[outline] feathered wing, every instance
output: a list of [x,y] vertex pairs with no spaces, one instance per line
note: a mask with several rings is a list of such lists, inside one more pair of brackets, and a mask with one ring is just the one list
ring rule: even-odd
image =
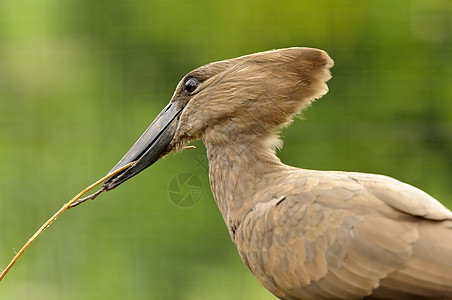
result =
[[301,171],[290,176],[296,183],[289,191],[281,186],[284,196],[273,193],[274,199],[259,204],[249,213],[237,231],[236,243],[243,260],[263,285],[282,299],[359,299],[366,296],[380,299],[452,298],[452,213],[424,192],[388,177],[368,174],[335,172]]

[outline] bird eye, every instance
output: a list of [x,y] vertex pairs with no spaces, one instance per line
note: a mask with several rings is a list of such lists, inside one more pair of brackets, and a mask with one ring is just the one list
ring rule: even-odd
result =
[[191,93],[195,91],[197,88],[199,84],[199,81],[196,79],[192,77],[188,78],[187,78],[184,84],[184,91],[188,92],[186,93]]

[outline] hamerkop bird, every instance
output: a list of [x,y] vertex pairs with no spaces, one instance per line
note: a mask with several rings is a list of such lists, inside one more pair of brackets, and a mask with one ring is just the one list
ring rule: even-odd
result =
[[206,146],[209,163],[209,177],[212,191],[230,234],[244,263],[261,283],[280,299],[411,299],[452,298],[452,213],[436,200],[421,190],[386,176],[358,173],[307,170],[284,165],[275,154],[275,149],[282,145],[276,133],[314,100],[324,95],[328,90],[325,82],[330,79],[330,72],[333,62],[325,51],[308,48],[289,48],[264,52],[207,64],[189,73],[180,81],[170,102],[114,169],[136,160],[133,166],[104,183],[104,189],[112,189],[149,166],[168,153],[182,149],[190,140],[201,139]]

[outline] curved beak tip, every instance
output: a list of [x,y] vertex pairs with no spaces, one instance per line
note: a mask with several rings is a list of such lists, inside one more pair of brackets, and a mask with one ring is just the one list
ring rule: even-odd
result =
[[137,141],[109,173],[110,173],[131,162],[136,161],[132,166],[105,181],[103,185],[106,190],[111,190],[132,177],[136,175],[157,161],[164,155],[168,153],[167,148],[174,136],[179,122],[179,118],[183,108],[179,108],[175,102],[170,102],[162,111]]

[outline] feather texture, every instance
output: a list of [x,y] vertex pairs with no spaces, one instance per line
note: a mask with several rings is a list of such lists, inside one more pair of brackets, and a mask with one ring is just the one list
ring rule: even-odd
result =
[[[386,176],[358,173],[315,171],[299,169],[282,164],[275,154],[275,147],[279,145],[277,133],[279,129],[289,124],[294,116],[328,91],[325,83],[330,77],[329,70],[334,63],[324,51],[307,48],[289,48],[264,52],[209,64],[187,74],[178,86],[172,100],[184,108],[173,140],[170,145],[172,150],[180,149],[190,140],[201,138],[206,145],[209,162],[209,177],[213,195],[241,257],[249,269],[266,288],[281,299],[452,299],[452,213],[436,200],[419,189]],[[201,83],[195,92],[189,96],[183,89],[183,82],[191,76]]]

